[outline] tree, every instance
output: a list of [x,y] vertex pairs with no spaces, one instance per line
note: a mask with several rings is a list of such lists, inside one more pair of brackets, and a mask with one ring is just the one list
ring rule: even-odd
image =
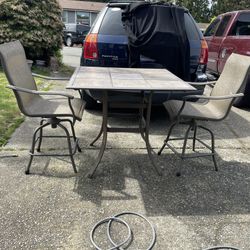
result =
[[210,18],[209,0],[176,0],[175,3],[176,5],[181,6],[182,6],[188,9],[194,18],[197,22],[208,22]]
[[14,40],[20,40],[24,47],[28,58],[33,59],[43,59],[48,61],[49,57],[57,54],[62,44],[62,36],[63,24],[61,20],[61,10],[57,1],[58,0],[6,0],[0,4],[0,43],[7,42]]
[[250,7],[250,1],[248,0],[213,0],[212,3],[212,11],[213,15],[217,16],[218,15],[227,12],[237,10],[249,9]]

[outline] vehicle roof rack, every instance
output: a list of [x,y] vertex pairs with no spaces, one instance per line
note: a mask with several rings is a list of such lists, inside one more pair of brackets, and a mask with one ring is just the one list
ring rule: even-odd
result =
[[134,1],[132,0],[133,1],[129,0],[111,0],[110,2],[109,0],[108,6],[111,7],[121,7],[119,8],[125,7],[130,4],[132,3],[141,2],[147,2],[149,1],[141,0]]

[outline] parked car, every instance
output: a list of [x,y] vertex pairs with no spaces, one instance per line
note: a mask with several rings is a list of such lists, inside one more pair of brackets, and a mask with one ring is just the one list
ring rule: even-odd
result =
[[[121,20],[122,10],[127,3],[109,3],[99,14],[91,28],[90,32],[86,37],[83,47],[80,64],[83,66],[99,66],[122,67],[129,67],[129,62],[128,37]],[[190,56],[189,60],[190,64],[189,75],[191,81],[206,81],[207,77],[205,73],[206,69],[208,50],[205,39],[204,38],[196,23],[188,10],[185,10],[184,17],[185,27],[190,49]],[[85,91],[83,95],[88,107],[90,107],[95,104],[96,100],[100,100],[100,93],[96,91]],[[153,100],[153,104],[162,104],[166,99],[180,97],[177,93],[167,93],[154,93]],[[163,66],[150,58],[140,55],[140,61],[141,67],[145,67],[158,68]],[[202,87],[201,89],[195,92],[195,94],[200,94],[204,91]],[[166,7],[166,5],[162,5],[162,9]],[[168,44],[168,39],[164,41]]]
[[81,24],[65,24],[65,28],[63,31],[63,40],[65,45],[68,46],[72,46],[75,44],[82,44],[86,36],[90,29],[90,26]]
[[[250,56],[250,10],[244,10],[238,11],[228,12],[220,15],[209,25],[204,34],[204,36],[207,42],[209,50],[208,53],[208,63],[207,68],[208,72],[212,74],[217,77],[221,74],[227,59],[232,53],[236,53],[244,55]],[[239,98],[235,101],[234,106],[250,106],[250,76],[246,85],[242,91],[244,91],[244,97]]]

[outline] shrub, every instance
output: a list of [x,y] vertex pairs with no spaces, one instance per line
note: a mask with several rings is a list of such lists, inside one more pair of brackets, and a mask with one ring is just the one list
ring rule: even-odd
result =
[[32,59],[42,59],[48,61],[49,57],[58,54],[58,50],[61,49],[63,24],[61,20],[61,10],[57,1],[58,0],[5,0],[0,5],[0,44],[6,42],[17,40],[21,40],[26,52],[27,58]]

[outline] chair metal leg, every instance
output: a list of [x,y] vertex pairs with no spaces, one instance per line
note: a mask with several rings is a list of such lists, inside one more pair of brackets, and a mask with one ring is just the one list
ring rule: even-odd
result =
[[78,143],[77,140],[75,133],[74,124],[71,120],[66,120],[70,123],[71,127],[72,135],[74,139],[75,143],[77,142],[77,148],[78,152],[81,152],[81,149]]
[[[37,152],[40,152],[42,141],[43,133],[43,129],[42,128],[40,129],[39,140],[37,148]],[[43,118],[40,122],[40,126],[44,125],[43,124],[43,122],[47,121],[44,119]]]
[[215,171],[218,171],[218,166],[216,161],[215,154],[213,154],[212,157],[215,169]]
[[197,125],[195,122],[193,129],[194,129],[193,142],[192,146],[192,150],[195,151],[196,138],[197,132]]
[[30,155],[30,159],[27,167],[26,168],[25,173],[26,175],[30,174],[30,169],[33,158],[33,155]]
[[70,139],[70,135],[66,127],[59,123],[58,126],[60,127],[65,131],[67,138],[69,153],[69,155],[71,159],[72,164],[74,172],[77,173],[77,169],[75,163],[72,150],[71,140]]
[[162,152],[165,147],[166,146],[171,134],[173,129],[178,123],[178,121],[175,122],[170,126],[167,137],[166,138],[164,141],[164,143],[161,148],[158,152],[158,155],[161,155]]
[[[182,151],[181,155],[181,159],[180,170],[182,167],[183,162],[185,155],[186,147],[189,134],[190,130],[193,128],[195,129],[193,125],[193,123],[191,123],[188,128],[185,134],[184,139]],[[181,175],[181,171],[177,171],[176,174],[177,177],[180,177]],[[194,144],[194,141],[193,142]]]
[[182,151],[181,157],[183,157],[185,154],[187,142],[189,133],[193,126],[193,124],[190,124],[190,125],[187,130],[185,134],[183,146]]
[[213,132],[209,129],[205,127],[199,125],[198,127],[199,127],[209,132],[211,136],[211,147],[212,155],[211,155],[212,157],[215,169],[215,171],[218,171],[218,168],[215,156],[215,143],[214,136]]
[[34,155],[34,151],[36,142],[36,137],[37,133],[43,129],[45,127],[49,125],[49,123],[46,123],[38,127],[35,131],[33,135],[32,144],[30,151],[30,159],[25,171],[25,174],[29,174],[30,173],[30,169]]

